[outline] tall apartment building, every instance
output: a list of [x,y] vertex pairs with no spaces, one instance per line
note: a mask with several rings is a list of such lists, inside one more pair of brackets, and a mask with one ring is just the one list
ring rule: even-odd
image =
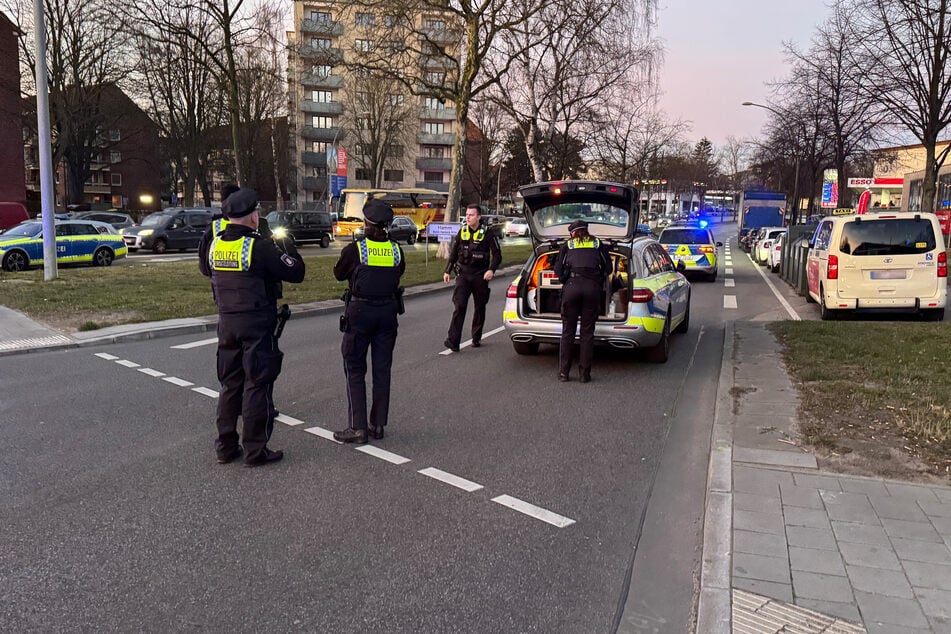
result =
[[[346,170],[346,187],[370,187],[372,174],[360,166],[361,146],[346,128],[346,103],[354,103],[353,91],[367,88],[357,86],[357,79],[347,73],[343,62],[363,50],[392,43],[370,41],[371,26],[383,24],[391,16],[344,11],[332,2],[294,0],[294,31],[288,33],[289,52],[289,123],[291,139],[291,171],[296,173],[296,201],[299,209],[322,207],[328,201],[328,189],[338,190],[342,180],[328,178],[327,155],[330,149],[332,169],[338,166],[333,160],[344,149],[348,159],[339,163],[340,171]],[[382,188],[419,187],[448,192],[455,135],[455,108],[434,98],[412,96],[407,89],[403,94],[391,94],[392,103],[412,105],[414,113],[406,124],[413,128],[403,135],[404,142],[394,144],[386,163],[381,184]],[[418,26],[434,30],[445,29],[445,17],[438,15],[420,15]]]
[[26,197],[22,121],[22,108],[20,92],[20,74],[18,40],[18,28],[0,11],[0,119],[4,122],[0,127],[0,172],[3,176],[0,180],[0,202],[24,202]]

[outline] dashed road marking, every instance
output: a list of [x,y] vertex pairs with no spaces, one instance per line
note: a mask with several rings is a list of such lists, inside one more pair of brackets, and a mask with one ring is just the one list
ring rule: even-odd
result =
[[305,424],[305,421],[300,420],[292,417],[285,414],[280,414],[274,419],[289,426],[296,426]]
[[194,387],[191,391],[213,398],[218,398],[219,392],[216,391],[209,388],[203,387]]
[[[486,339],[488,337],[498,333],[504,330],[504,325],[491,331],[483,333],[482,339]],[[470,346],[472,342],[471,339],[464,342],[460,343],[460,349],[465,348]],[[438,354],[445,356],[453,353],[453,351],[449,349],[446,349]]]
[[565,517],[524,501],[518,499],[508,495],[502,495],[492,499],[492,501],[560,528],[563,528],[575,523],[572,519]]
[[185,380],[177,377],[172,376],[168,376],[161,379],[172,384],[182,387],[190,387],[194,385],[194,383]]
[[117,359],[115,362],[120,365],[130,368],[138,368],[140,364],[127,360],[121,359]]
[[419,470],[418,473],[440,481],[468,492],[471,492],[485,488],[481,485],[447,472],[431,467],[425,469]]
[[119,357],[106,353],[95,353],[95,356],[102,359],[107,360],[113,361],[119,359]]
[[735,295],[724,295],[723,307],[726,309],[737,309],[737,299]]
[[149,368],[138,368],[138,371],[149,376],[154,377],[161,377],[165,375],[163,372]]
[[734,273],[734,269],[732,268],[725,268],[725,274],[729,275],[733,275]]
[[211,338],[173,346],[169,347],[172,349],[184,350],[208,345],[214,344],[218,342],[218,338],[217,337]]
[[725,283],[725,287],[730,288],[735,287],[735,280],[732,278],[725,278],[724,283]]
[[356,447],[356,450],[388,462],[398,465],[412,461],[410,459],[388,451],[384,450],[372,445],[367,444]]
[[[339,441],[333,438],[333,432],[324,428],[318,426],[314,426],[303,430],[305,432],[331,441],[338,444],[344,444]],[[283,414],[278,417],[280,419],[283,415]]]

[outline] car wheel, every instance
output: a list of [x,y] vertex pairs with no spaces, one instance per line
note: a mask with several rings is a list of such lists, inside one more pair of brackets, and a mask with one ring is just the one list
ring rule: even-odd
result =
[[780,264],[776,264],[771,266],[771,272],[774,273],[778,273],[780,268]]
[[28,267],[29,261],[25,253],[19,250],[14,250],[7,253],[3,260],[3,269],[7,271],[14,272],[25,271]]
[[711,273],[707,275],[707,281],[712,283],[716,281],[718,272],[719,271],[715,270]]
[[682,322],[678,326],[674,332],[680,334],[687,333],[689,329],[690,315],[690,298],[688,294],[687,304],[684,317]]
[[417,235],[414,233],[412,233],[408,235],[407,240],[407,245],[411,245],[415,243],[417,239]]
[[829,309],[826,304],[824,293],[824,289],[820,286],[819,292],[820,302],[820,316],[821,320],[827,321],[832,320],[836,318],[835,312]]
[[153,247],[153,252],[157,254],[163,254],[166,252],[167,246],[165,239],[157,239]]
[[93,266],[110,266],[114,259],[114,254],[110,248],[102,247],[95,251],[93,258]]
[[523,342],[513,341],[513,347],[516,353],[520,355],[536,355],[539,350],[539,343],[535,342]]
[[320,243],[320,247],[323,248],[328,248],[330,245],[331,240],[330,239],[329,235],[326,234],[321,238]]
[[128,250],[128,252],[133,253],[138,251],[138,248],[133,248],[129,247]]
[[654,347],[647,349],[647,359],[652,363],[666,363],[669,357],[670,341],[670,315],[668,314],[665,321],[660,341]]

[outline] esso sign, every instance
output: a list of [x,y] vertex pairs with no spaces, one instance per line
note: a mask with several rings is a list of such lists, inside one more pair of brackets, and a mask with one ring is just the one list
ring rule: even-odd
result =
[[875,178],[848,178],[848,187],[857,187],[870,186],[875,184]]

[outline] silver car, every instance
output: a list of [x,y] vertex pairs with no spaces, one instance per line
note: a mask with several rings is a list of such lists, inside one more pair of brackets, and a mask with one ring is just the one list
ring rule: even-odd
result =
[[662,363],[668,359],[671,332],[687,332],[689,324],[691,285],[653,236],[635,236],[638,220],[638,193],[632,186],[598,181],[563,181],[533,184],[520,188],[535,250],[508,289],[503,314],[504,326],[517,354],[536,354],[541,343],[559,345],[562,330],[560,299],[561,285],[553,270],[559,248],[569,239],[568,224],[580,218],[588,222],[590,234],[609,245],[614,270],[604,281],[603,302],[595,331],[595,344],[624,349],[645,349],[649,360]]

